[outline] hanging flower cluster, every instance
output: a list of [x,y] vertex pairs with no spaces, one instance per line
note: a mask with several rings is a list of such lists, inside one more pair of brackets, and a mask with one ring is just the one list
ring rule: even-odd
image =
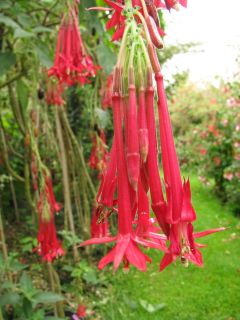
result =
[[59,29],[57,42],[54,61],[54,65],[48,70],[48,80],[46,80],[46,95],[45,100],[48,105],[64,106],[65,102],[62,96],[67,85],[70,86],[77,84],[84,85],[90,82],[90,78],[95,77],[97,70],[101,68],[95,65],[91,56],[87,52],[86,48],[83,42],[78,24],[78,6],[79,0],[74,0],[72,6],[68,6],[68,11],[63,15]]
[[49,77],[54,76],[58,79],[60,83],[65,83],[70,86],[78,83],[82,85],[88,82],[90,78],[96,75],[96,72],[99,67],[95,66],[91,57],[87,52],[82,40],[78,24],[77,11],[77,6],[72,6],[74,7],[69,7],[68,12],[63,16],[59,30],[56,50],[54,64],[49,70],[48,73]]
[[[131,264],[145,272],[147,263],[152,260],[140,250],[139,245],[158,249],[164,252],[164,256],[160,264],[160,271],[178,258],[186,266],[189,261],[201,267],[203,263],[201,253],[198,249],[201,245],[196,243],[194,239],[225,229],[221,228],[195,233],[192,224],[196,219],[196,214],[191,203],[191,193],[189,180],[182,180],[174,142],[161,70],[155,48],[159,48],[161,44],[159,34],[154,21],[151,17],[146,2],[150,3],[154,8],[162,2],[158,1],[146,1],[142,0],[137,2],[142,9],[142,13],[135,6],[136,2],[130,1],[123,7],[122,1],[118,1],[115,8],[124,8],[124,18],[125,26],[117,63],[114,72],[112,103],[114,123],[114,138],[109,162],[101,183],[97,197],[98,207],[102,219],[116,211],[118,215],[118,234],[114,236],[95,237],[82,243],[82,245],[117,242],[110,251],[98,264],[100,270],[113,261],[115,271],[122,261],[125,269]],[[163,183],[160,177],[158,159],[158,148],[154,107],[154,78],[156,83],[158,103],[158,111],[162,165],[164,176]],[[150,218],[149,208],[151,204],[156,220]],[[172,7],[169,2],[165,1],[168,8]],[[168,248],[166,244],[167,239],[170,243]],[[151,195],[149,203],[148,191]],[[106,1],[109,5],[113,1]],[[182,0],[181,4],[186,4]]]
[[105,170],[107,161],[108,151],[107,153],[106,139],[105,134],[103,129],[99,130],[99,134],[98,136],[98,132],[94,133],[92,140],[92,148],[90,156],[89,163],[90,168],[97,170],[101,174]]
[[32,124],[29,128],[28,140],[29,140],[28,144],[31,148],[31,172],[33,183],[33,187],[36,194],[39,198],[37,204],[38,221],[39,225],[38,236],[37,235],[38,245],[36,249],[35,249],[42,258],[43,261],[52,262],[56,257],[64,255],[64,251],[62,247],[61,243],[57,238],[56,230],[55,225],[55,213],[57,213],[61,210],[61,206],[56,200],[54,194],[51,176],[49,170],[43,163],[40,156],[38,146],[36,139],[38,137],[37,124],[37,118],[36,109],[31,109],[30,116]]
[[54,220],[55,213],[59,212],[61,209],[61,204],[57,203],[54,195],[51,178],[45,175],[45,182],[40,192],[40,196],[37,208],[38,208],[39,220],[39,230],[37,240],[38,238],[38,245],[37,250],[40,256],[42,257],[43,261],[52,262],[56,258],[65,254],[61,244],[57,238],[55,225]]

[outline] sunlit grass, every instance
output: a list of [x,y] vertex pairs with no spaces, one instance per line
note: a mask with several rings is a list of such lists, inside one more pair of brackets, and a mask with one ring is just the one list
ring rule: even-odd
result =
[[[193,203],[198,215],[198,221],[194,224],[197,231],[224,226],[229,226],[229,230],[201,238],[200,242],[210,245],[206,248],[202,249],[205,266],[201,269],[191,265],[187,269],[178,263],[169,267],[162,273],[158,272],[159,264],[162,254],[151,250],[150,255],[154,260],[146,273],[142,273],[132,268],[128,274],[123,274],[120,270],[111,277],[111,284],[106,299],[107,303],[102,305],[101,311],[105,320],[112,319],[157,320],[161,319],[166,320],[240,320],[240,222],[228,209],[223,207],[213,194],[210,188],[202,186],[194,175],[191,180]],[[112,274],[112,269],[108,268],[105,272]]]

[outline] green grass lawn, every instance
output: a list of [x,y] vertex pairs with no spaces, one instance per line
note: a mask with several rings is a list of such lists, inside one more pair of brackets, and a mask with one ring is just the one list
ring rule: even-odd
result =
[[161,319],[166,320],[240,320],[240,220],[232,215],[228,209],[223,207],[213,194],[210,188],[202,186],[196,177],[192,177],[191,182],[194,206],[199,217],[195,225],[195,230],[199,231],[224,226],[231,227],[226,231],[217,233],[200,239],[200,243],[207,243],[209,247],[201,249],[205,266],[201,268],[191,265],[186,269],[178,262],[159,273],[159,262],[164,254],[152,250],[148,253],[154,259],[145,274],[132,267],[128,274],[124,274],[120,269],[114,276],[110,266],[104,272],[110,274],[111,282],[107,295],[99,301],[101,311],[104,320],[123,320],[144,320],[148,319],[155,320]]

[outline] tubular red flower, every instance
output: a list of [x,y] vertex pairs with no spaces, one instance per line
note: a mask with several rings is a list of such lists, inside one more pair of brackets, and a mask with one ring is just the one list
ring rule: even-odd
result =
[[57,212],[61,209],[61,205],[56,202],[52,187],[52,183],[50,177],[45,177],[45,185],[40,194],[40,198],[38,203],[39,223],[39,230],[37,240],[38,238],[38,245],[37,250],[39,255],[42,257],[43,261],[52,262],[56,257],[64,255],[64,251],[61,244],[57,238],[55,225],[54,222],[54,216],[55,212]]
[[68,85],[72,85],[77,83],[84,84],[89,82],[90,77],[95,76],[96,72],[99,67],[94,65],[91,57],[87,54],[80,34],[76,12],[75,8],[69,8],[68,12],[63,18],[59,30],[57,43],[54,64],[49,70],[48,73],[49,76],[56,76],[61,83],[65,83]]
[[169,227],[165,220],[166,208],[166,204],[163,195],[162,187],[160,178],[159,173],[158,159],[157,144],[156,129],[154,111],[154,89],[150,83],[146,91],[147,119],[148,130],[149,136],[149,151],[147,161],[147,168],[149,180],[149,184],[152,202],[152,208],[161,227],[164,233],[167,234],[169,233]]
[[134,78],[133,69],[130,68],[130,74],[129,79],[130,77],[129,88],[129,95],[127,115],[127,153],[127,170],[130,183],[134,190],[137,190],[138,180],[140,169],[140,165],[139,144],[138,139],[137,116],[137,107],[136,90],[134,82]]
[[163,78],[160,72],[156,76],[158,96],[158,108],[159,118],[160,132],[160,136],[162,155],[162,162],[164,174],[164,178],[166,186],[167,199],[168,207],[167,206],[166,220],[169,224],[176,223],[179,221],[181,215],[183,196],[182,184],[179,165],[175,148],[170,119],[168,110],[166,97],[163,82]]
[[148,153],[149,145],[148,136],[148,132],[146,116],[145,96],[145,92],[144,88],[140,88],[139,97],[139,101],[138,120],[138,127],[139,143],[140,155],[143,162],[146,162],[147,157]]

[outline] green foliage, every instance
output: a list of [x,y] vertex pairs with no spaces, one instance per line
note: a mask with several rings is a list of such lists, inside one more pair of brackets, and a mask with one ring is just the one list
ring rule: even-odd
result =
[[[1,277],[0,288],[0,306],[2,309],[3,315],[7,318],[3,318],[7,320],[9,315],[9,318],[11,313],[14,319],[38,320],[43,320],[45,313],[45,308],[48,309],[48,306],[60,301],[64,301],[64,297],[58,294],[52,292],[46,291],[44,292],[36,288],[33,284],[33,282],[29,274],[25,271],[21,271],[29,266],[19,263],[17,254],[11,256],[7,261],[4,261],[2,255],[0,255],[0,273]],[[5,278],[7,274],[14,274],[15,274],[16,281],[8,280]]]
[[178,152],[182,164],[188,167],[196,167],[203,180],[207,183],[207,179],[214,179],[215,183],[215,190],[218,196],[224,201],[231,203],[234,211],[239,214],[240,192],[240,181],[239,177],[240,173],[239,161],[240,149],[239,109],[240,101],[236,88],[236,83],[224,84],[219,88],[210,87],[204,90],[200,90],[190,85],[185,85],[178,88],[171,101],[170,109],[173,123],[174,132],[176,137]]
[[16,62],[16,57],[14,53],[10,52],[0,52],[0,76],[3,76]]

